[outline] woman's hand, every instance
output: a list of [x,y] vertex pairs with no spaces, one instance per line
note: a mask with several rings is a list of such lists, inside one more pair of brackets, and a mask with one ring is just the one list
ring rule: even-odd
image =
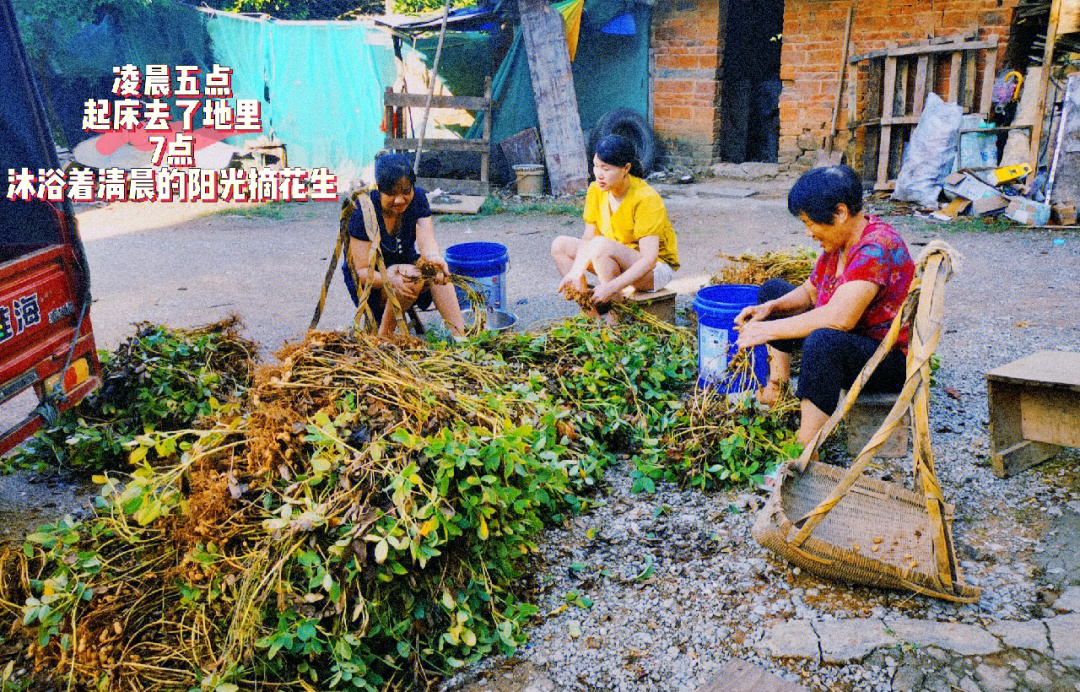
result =
[[735,317],[734,322],[736,326],[742,326],[749,323],[758,322],[767,319],[770,315],[772,311],[772,306],[771,301],[757,305],[752,305],[745,308]]
[[739,334],[736,344],[739,349],[746,349],[755,347],[772,341],[774,338],[771,332],[771,323],[759,321],[747,321],[739,327]]
[[564,293],[569,288],[581,288],[584,281],[584,275],[572,271],[563,278],[558,287],[557,292],[560,293]]
[[396,264],[387,268],[387,272],[390,278],[392,288],[395,294],[406,296],[416,300],[424,286],[424,282],[421,278],[419,271],[413,264]]
[[451,274],[447,263],[443,257],[437,254],[424,257],[428,261],[439,266],[440,270],[438,274],[434,277],[433,282],[439,285],[444,285],[449,282],[449,277]]
[[598,285],[593,291],[593,296],[592,300],[594,305],[602,305],[610,301],[620,291],[612,286],[612,281]]

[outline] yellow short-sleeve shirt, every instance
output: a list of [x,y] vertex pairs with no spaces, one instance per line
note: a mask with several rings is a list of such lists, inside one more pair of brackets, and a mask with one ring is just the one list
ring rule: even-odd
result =
[[596,226],[600,233],[635,250],[639,249],[640,239],[647,236],[658,236],[660,240],[658,258],[674,270],[678,270],[680,265],[678,258],[676,238],[662,199],[657,191],[640,178],[628,176],[629,186],[622,201],[613,213],[603,214],[601,205],[609,206],[610,192],[600,189],[595,182],[591,183],[587,192],[583,217],[585,222]]

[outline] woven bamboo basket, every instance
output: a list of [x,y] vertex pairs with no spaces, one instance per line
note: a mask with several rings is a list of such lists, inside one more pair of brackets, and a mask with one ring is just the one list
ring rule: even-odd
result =
[[[953,507],[945,502],[935,475],[928,420],[930,358],[941,336],[944,284],[951,275],[956,253],[944,243],[934,241],[920,255],[917,274],[903,306],[882,343],[850,388],[847,397],[798,459],[784,465],[780,482],[755,522],[752,535],[761,544],[789,562],[821,577],[887,588],[904,589],[956,602],[976,602],[982,590],[964,582],[955,557],[951,528]],[[849,411],[870,376],[895,343],[904,324],[911,324],[906,383],[889,415],[848,469],[810,461],[815,451]],[[913,471],[920,494],[900,485],[863,476],[867,465],[910,409],[914,432]]]

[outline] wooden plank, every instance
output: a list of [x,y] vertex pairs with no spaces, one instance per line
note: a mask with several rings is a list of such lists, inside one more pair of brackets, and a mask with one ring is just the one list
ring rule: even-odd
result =
[[1021,413],[1023,438],[1027,440],[1069,447],[1080,447],[1080,393],[1061,389],[1056,389],[1032,385],[1024,390],[1021,395]]
[[[491,76],[485,77],[485,93],[484,98],[486,105],[483,110],[482,140],[487,142],[491,141],[492,112],[491,103]],[[489,180],[490,154],[490,147],[482,153],[481,160],[480,180],[486,184]]]
[[1031,383],[1063,387],[1080,393],[1080,353],[1045,350],[998,367],[988,372],[986,376],[988,380],[1019,384],[1027,384]]
[[540,144],[539,134],[536,128],[528,128],[516,134],[501,141],[498,145],[510,169],[517,165],[543,165],[543,156]]
[[921,55],[917,61],[916,73],[915,77],[913,97],[913,115],[920,115],[924,107],[927,94],[932,91],[932,87],[928,89],[927,79],[928,75],[929,58],[925,55]]
[[846,106],[848,117],[848,123],[847,128],[851,133],[851,137],[854,138],[853,130],[856,128],[857,108],[858,82],[858,67],[849,64],[848,71],[847,100]]
[[888,118],[882,118],[880,122],[883,125],[916,125],[921,117],[918,115],[909,115],[907,116]]
[[1019,385],[1008,382],[988,379],[987,385],[988,391],[989,425],[991,444],[991,462],[996,475],[1003,478],[1016,474],[1052,456],[1058,451],[1058,447],[1037,442],[1023,440],[1022,423],[1021,398],[1025,385]]
[[888,52],[885,48],[876,50],[854,56],[849,59],[849,64],[855,65],[856,64],[865,61],[871,61],[880,58],[885,58]]
[[1039,168],[1040,145],[1045,124],[1046,100],[1046,95],[1057,37],[1058,22],[1061,14],[1062,0],[1052,0],[1049,17],[1043,56],[1042,65],[1047,67],[1043,70],[1042,78],[1038,87],[1039,100],[1036,109],[1036,117],[1031,137],[1031,155],[1032,171],[1027,180],[1028,185],[1033,183]]
[[1051,188],[1048,192],[1053,204],[1080,206],[1080,76],[1073,74],[1068,78],[1064,95],[1062,113],[1059,123],[1054,150],[1054,162],[1050,179]]
[[985,62],[982,79],[983,80],[981,92],[979,110],[978,112],[988,116],[992,109],[992,98],[993,86],[995,79],[998,50],[996,45],[985,53]]
[[417,178],[417,185],[425,190],[429,191],[440,189],[445,192],[466,195],[474,195],[485,196],[490,193],[490,184],[484,181],[437,178]]
[[933,54],[928,56],[927,81],[927,94],[932,93],[936,93],[938,56],[939,55]]
[[[886,57],[885,66],[882,103],[885,110],[882,115],[882,122],[893,116],[894,97],[897,66],[897,61],[895,57]],[[891,147],[891,125],[883,124],[881,128],[877,167],[876,186],[888,181]]]
[[953,52],[950,58],[950,70],[947,97],[948,103],[959,103],[960,87],[960,75],[962,68],[962,61],[963,55],[961,51]]
[[588,165],[562,16],[544,0],[518,0],[519,13],[540,130],[543,140],[546,166],[552,192],[556,194],[569,194],[586,188],[588,184]]
[[769,672],[761,667],[739,659],[732,659],[726,663],[706,685],[700,688],[697,692],[808,692],[807,688],[785,680]]
[[[431,108],[443,109],[447,108],[469,110],[483,110],[490,107],[490,97],[469,96],[434,95],[431,99]],[[384,101],[387,106],[400,107],[409,107],[424,108],[427,98],[426,94],[395,93],[388,91],[384,96]]]
[[1080,32],[1080,0],[1063,0],[1062,6],[1059,15],[1059,25],[1058,30],[1059,34],[1064,35]]
[[851,32],[854,10],[854,4],[848,8],[844,34],[843,34],[842,57],[838,70],[838,85],[835,95],[827,146],[828,150],[832,150],[833,142],[837,129],[837,124],[843,89],[843,81],[845,74],[847,58],[849,54]]
[[1036,90],[1041,82],[1042,66],[1032,66],[1027,70],[1018,107],[1013,122],[1013,127],[1019,130],[1026,127],[1029,131],[1010,132],[1003,150],[1000,163],[1003,166],[1017,165],[1029,163],[1030,147],[1030,131],[1034,126],[1036,114],[1034,109],[1038,103],[1039,97]]
[[[868,67],[866,101],[866,120],[880,119],[881,113],[881,94],[883,71],[883,60],[876,59],[871,61]],[[869,126],[865,130],[863,157],[862,176],[865,181],[871,181],[876,179],[876,166],[879,144],[878,131]]]
[[[907,106],[908,84],[910,65],[910,61],[906,60],[898,63],[898,71],[896,85],[894,103],[892,114],[894,116],[902,116],[907,113]],[[890,122],[895,122],[891,117]]]
[[853,56],[848,61],[853,64],[877,58],[881,58],[890,56],[899,57],[923,54],[947,53],[959,50],[978,50],[998,46],[997,38],[982,41],[951,40],[935,43],[921,43],[913,45],[875,50]]
[[997,39],[989,39],[991,40],[960,42],[952,42],[940,44],[920,45],[892,48],[888,49],[887,56],[898,57],[910,55],[923,55],[947,53],[959,50],[975,50],[995,48],[999,45]]
[[[485,139],[424,139],[424,151],[463,151],[484,152],[490,150],[490,142]],[[389,149],[398,150],[415,150],[418,145],[418,138],[391,138],[387,137],[383,146]]]
[[1005,478],[1015,475],[1056,455],[1062,449],[1060,447],[1043,443],[1025,440],[999,452],[995,452],[992,458],[992,465],[995,473],[998,477]]
[[961,92],[961,103],[965,113],[970,113],[974,107],[974,103],[976,64],[977,53],[974,51],[968,51],[964,53],[963,64],[963,72]]

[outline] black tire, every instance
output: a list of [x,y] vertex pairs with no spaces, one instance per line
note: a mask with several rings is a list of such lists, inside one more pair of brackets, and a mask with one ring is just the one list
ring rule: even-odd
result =
[[602,137],[612,134],[617,134],[627,138],[633,145],[646,175],[653,171],[657,162],[658,148],[655,135],[646,118],[632,108],[621,107],[608,112],[599,119],[593,129],[593,136],[589,146],[590,156]]

